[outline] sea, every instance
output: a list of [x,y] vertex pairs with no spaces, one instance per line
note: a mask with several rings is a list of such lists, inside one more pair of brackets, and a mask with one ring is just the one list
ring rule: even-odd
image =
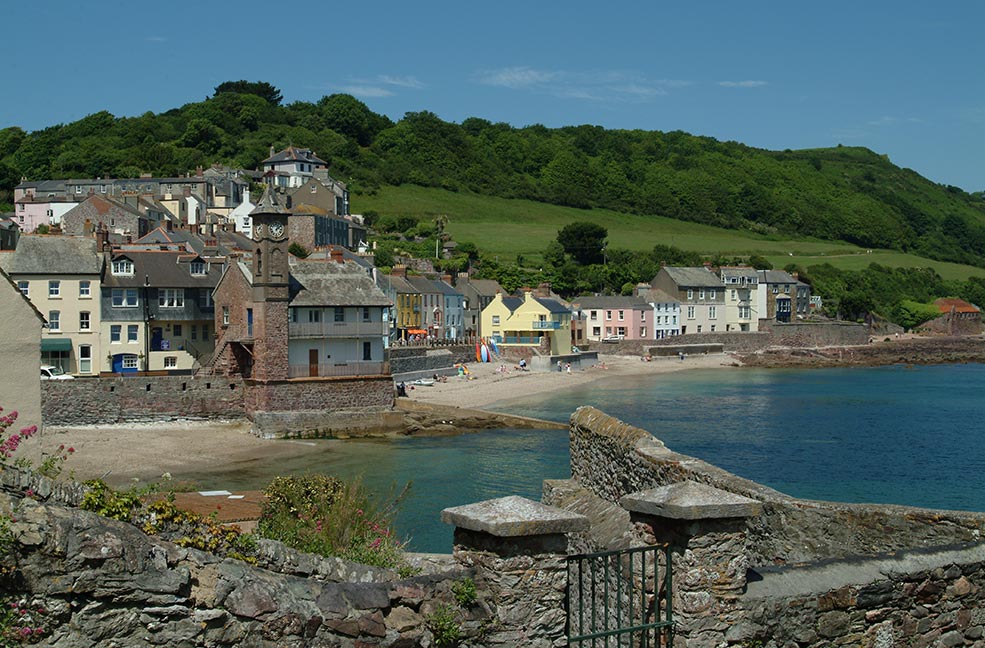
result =
[[[589,405],[652,433],[674,451],[690,455],[793,496],[843,502],[891,503],[945,509],[985,511],[985,364],[893,366],[867,368],[698,370],[628,378],[607,378],[559,392],[514,400],[488,409],[565,422],[577,407]],[[397,530],[412,551],[447,553],[452,549],[452,528],[440,522],[441,509],[512,494],[540,499],[543,479],[570,477],[567,430],[494,429],[448,437],[361,441],[311,441],[312,453],[286,463],[238,466],[235,474],[211,476],[225,487],[255,487],[277,474],[317,471],[360,480],[372,490],[392,498],[406,488],[396,519]]]

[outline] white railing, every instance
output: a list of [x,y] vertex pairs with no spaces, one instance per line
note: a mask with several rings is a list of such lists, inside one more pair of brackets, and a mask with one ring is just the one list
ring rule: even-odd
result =
[[310,365],[311,364],[293,365],[289,367],[289,378],[322,377],[356,376],[371,375],[385,375],[391,373],[387,362],[349,362],[347,363]]
[[390,332],[390,322],[336,322],[293,322],[289,324],[289,337],[349,337],[388,336]]

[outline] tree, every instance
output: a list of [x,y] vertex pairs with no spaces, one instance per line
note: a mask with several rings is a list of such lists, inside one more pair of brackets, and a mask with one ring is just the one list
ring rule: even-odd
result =
[[607,229],[596,223],[582,221],[568,224],[558,232],[557,240],[568,254],[578,263],[582,265],[589,265],[595,263],[600,263],[604,261],[603,251],[606,244]]
[[265,82],[251,82],[244,80],[237,81],[228,81],[216,86],[214,96],[223,93],[252,94],[262,98],[272,105],[276,106],[280,105],[282,98],[281,92],[274,86]]

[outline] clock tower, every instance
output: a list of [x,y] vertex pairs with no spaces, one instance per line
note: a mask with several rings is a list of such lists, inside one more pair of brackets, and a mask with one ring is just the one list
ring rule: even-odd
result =
[[289,269],[288,257],[287,222],[289,211],[285,206],[285,198],[268,185],[258,205],[250,214],[253,223],[252,304],[254,342],[253,361],[253,379],[263,381],[284,380],[289,377],[288,339]]

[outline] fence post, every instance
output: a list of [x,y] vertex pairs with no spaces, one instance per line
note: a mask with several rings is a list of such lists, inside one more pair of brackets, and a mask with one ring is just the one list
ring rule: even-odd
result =
[[522,646],[534,648],[548,648],[566,645],[564,606],[566,578],[567,533],[588,530],[589,524],[587,517],[516,496],[510,496],[442,510],[442,521],[454,525],[454,555],[456,560],[475,571],[477,585],[488,590],[494,605],[495,619],[484,641],[486,646]]
[[[627,495],[620,499],[620,505],[630,512],[632,521],[648,543],[668,543],[672,551],[674,578],[673,604],[676,632],[680,636],[701,645],[712,645],[725,640],[725,634],[735,622],[736,601],[744,591],[749,560],[746,533],[746,518],[758,516],[762,511],[762,504],[758,501],[695,482],[685,481]],[[743,639],[731,635],[727,639]]]

